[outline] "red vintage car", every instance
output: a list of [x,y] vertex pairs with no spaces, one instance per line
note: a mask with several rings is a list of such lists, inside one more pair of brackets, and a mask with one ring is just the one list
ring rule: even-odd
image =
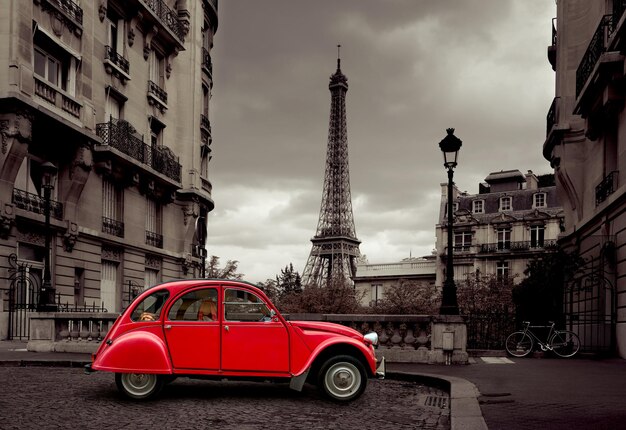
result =
[[279,380],[289,382],[290,388],[300,391],[306,381],[317,385],[325,395],[337,401],[350,401],[360,396],[365,389],[368,377],[384,377],[385,367],[384,358],[378,363],[373,349],[378,341],[376,333],[363,334],[342,325],[320,322],[288,321],[284,318],[261,290],[251,284],[235,281],[202,279],[167,282],[144,291],[118,318],[93,356],[91,364],[86,366],[86,372],[101,371],[114,372],[118,389],[127,397],[140,400],[155,397],[164,384],[178,377]]

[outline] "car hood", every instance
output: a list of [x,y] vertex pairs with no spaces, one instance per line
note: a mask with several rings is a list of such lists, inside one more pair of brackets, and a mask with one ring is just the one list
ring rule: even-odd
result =
[[363,335],[356,330],[339,324],[325,322],[305,321],[290,321],[290,324],[303,330],[308,331],[317,331],[338,334],[357,339],[362,339]]

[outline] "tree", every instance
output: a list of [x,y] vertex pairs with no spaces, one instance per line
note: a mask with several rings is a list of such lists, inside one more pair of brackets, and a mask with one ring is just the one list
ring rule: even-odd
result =
[[506,312],[513,309],[512,293],[514,277],[502,277],[495,275],[468,275],[464,281],[457,282],[457,297],[460,310],[462,314],[468,314],[478,312]]
[[268,297],[272,302],[276,304],[279,298],[279,292],[278,285],[276,279],[268,279],[263,282],[259,282],[257,285]]
[[227,279],[242,280],[245,275],[237,272],[238,268],[238,260],[228,260],[225,266],[222,268],[219,267],[219,263],[220,257],[212,255],[206,262],[206,277],[209,278]]
[[393,285],[385,290],[384,297],[373,308],[374,313],[387,314],[419,314],[426,315],[436,313],[440,300],[440,295],[434,285],[421,285],[410,280],[400,279],[398,284]]
[[341,279],[328,282],[327,286],[321,287],[315,284],[304,286],[301,292],[293,292],[281,298],[280,303],[280,307],[284,312],[297,313],[324,313],[345,314],[356,313],[361,310],[360,302],[362,298],[355,290],[349,281]]
[[285,297],[291,294],[298,294],[302,292],[302,288],[301,277],[299,273],[294,270],[292,263],[291,263],[283,269],[281,269],[281,274],[276,276],[276,285],[279,293],[279,297]]
[[513,297],[516,307],[516,316],[519,321],[530,321],[537,322],[554,321],[559,322],[563,320],[563,294],[565,282],[572,276],[576,269],[581,263],[581,259],[577,256],[560,250],[554,253],[545,254],[540,258],[530,261],[525,272],[526,278],[513,289]]

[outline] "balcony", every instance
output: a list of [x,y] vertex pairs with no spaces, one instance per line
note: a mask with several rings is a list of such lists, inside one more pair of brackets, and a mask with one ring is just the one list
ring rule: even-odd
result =
[[608,45],[608,40],[613,30],[613,15],[604,15],[599,24],[577,69],[576,76],[576,95],[579,96],[582,90],[596,66],[601,55],[605,52]]
[[[45,215],[45,202],[42,196],[14,188],[13,191],[12,202],[18,208],[38,214]],[[63,204],[56,201],[52,200],[50,202],[50,215],[59,220],[63,220]]]
[[49,84],[47,81],[35,75],[34,77],[35,85],[35,94],[56,107],[66,112],[75,118],[80,119],[82,104],[77,101],[71,96],[67,94],[62,90]]
[[126,80],[130,80],[129,69],[129,61],[120,54],[107,45],[105,48],[105,66],[108,74],[113,74],[120,78],[125,82]]
[[209,134],[209,137],[211,134],[211,125],[210,121],[207,116],[206,116],[203,114],[201,114],[200,122],[201,128]]
[[163,236],[160,234],[149,231],[146,231],[146,244],[159,248],[163,248]]
[[148,90],[147,95],[150,105],[158,105],[161,111],[163,111],[168,108],[167,103],[167,93],[159,85],[152,81],[148,81]]
[[178,13],[169,8],[163,0],[144,0],[144,2],[153,13],[180,41],[184,40],[183,28],[181,26],[178,20]]
[[551,44],[548,48],[547,55],[548,55],[548,59],[552,67],[553,71],[556,71],[556,64],[557,42],[557,30],[556,26],[557,22],[555,17],[552,20],[552,33]]
[[525,251],[557,250],[558,246],[556,240],[536,240],[534,241],[504,241],[495,243],[483,244],[480,245],[480,253],[514,252]]
[[596,206],[600,205],[602,203],[617,189],[618,183],[618,171],[613,171],[606,176],[595,188]]
[[82,36],[83,16],[83,11],[81,7],[72,0],[34,0],[34,4],[41,4],[42,10],[51,12],[50,11],[72,31],[78,36]]
[[208,73],[208,75],[212,77],[212,61],[211,56],[209,52],[206,48],[202,47],[202,67],[204,71]]
[[119,237],[124,237],[124,223],[107,217],[102,217],[102,232],[113,235]]
[[167,147],[152,147],[144,143],[143,136],[139,136],[134,127],[126,121],[112,118],[109,122],[96,125],[96,133],[103,140],[103,145],[107,145],[116,149],[147,166],[177,182],[181,182],[181,173],[182,169],[177,157]]

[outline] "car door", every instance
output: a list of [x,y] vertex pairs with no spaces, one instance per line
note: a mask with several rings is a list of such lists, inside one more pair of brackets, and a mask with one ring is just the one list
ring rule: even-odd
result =
[[185,293],[175,300],[169,310],[164,322],[164,330],[173,366],[178,371],[207,369],[212,370],[219,370],[219,363],[220,357],[219,350],[220,324],[218,312],[218,287],[208,288],[204,287],[192,290]]
[[278,318],[271,318],[268,305],[258,296],[252,292],[241,288],[227,287],[224,290],[224,299],[222,305],[223,316],[222,337],[222,367],[223,371],[262,372],[289,372],[289,338],[287,329]]

